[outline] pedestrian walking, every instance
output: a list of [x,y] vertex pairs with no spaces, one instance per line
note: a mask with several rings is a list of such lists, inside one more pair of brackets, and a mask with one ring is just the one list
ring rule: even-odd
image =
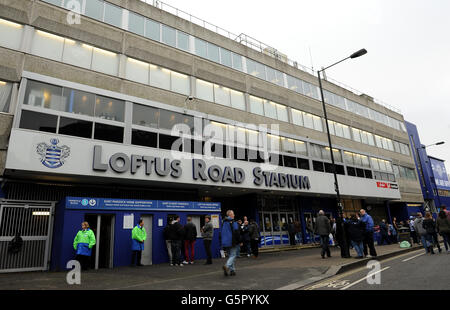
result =
[[426,231],[426,239],[428,243],[427,245],[430,253],[435,254],[433,249],[436,244],[439,252],[440,254],[442,251],[440,247],[436,230],[436,224],[430,212],[426,212],[425,218],[422,225],[423,227]]
[[350,220],[350,217],[347,221],[343,216],[339,215],[336,219],[336,239],[341,252],[341,257],[344,258],[350,258],[350,246],[351,242],[350,241],[349,236],[345,223]]
[[236,274],[235,261],[237,257],[240,246],[242,245],[240,241],[240,229],[238,223],[234,219],[235,216],[233,210],[228,210],[226,213],[226,217],[222,224],[221,238],[222,244],[221,244],[223,249],[226,250],[229,255],[229,257],[226,263],[223,267],[225,277],[226,275],[235,276]]
[[337,229],[336,220],[337,219],[333,218],[331,220],[331,234],[330,239],[332,236],[332,242],[333,246],[337,246],[336,231]]
[[389,246],[391,242],[390,243],[388,232],[388,227],[386,224],[386,223],[385,219],[383,219],[379,226],[380,226],[380,234],[381,238],[380,245],[384,245],[385,240]]
[[314,233],[320,236],[320,241],[322,248],[321,252],[321,256],[324,260],[326,253],[327,257],[331,257],[331,255],[329,247],[329,236],[331,232],[331,227],[330,220],[325,215],[323,210],[320,210],[316,221],[316,225]]
[[295,221],[294,224],[295,234],[297,241],[297,243],[302,244],[303,244],[302,232],[302,228],[300,223],[299,221]]
[[8,253],[11,254],[16,254],[20,252],[22,248],[23,244],[23,240],[21,236],[19,231],[17,231],[13,239],[9,242],[8,247]]
[[163,231],[163,235],[165,242],[168,255],[169,259],[169,263],[172,267],[173,266],[172,259],[171,241],[169,236],[170,226],[172,223],[170,222],[169,221]]
[[442,210],[444,211],[446,215],[450,222],[450,211],[448,211],[446,206],[445,205],[441,205],[441,210]]
[[212,264],[212,260],[211,245],[213,239],[214,233],[214,229],[212,223],[210,222],[211,218],[208,214],[206,217],[205,215],[205,225],[201,228],[201,232],[205,249],[207,256],[207,260],[205,264],[206,265]]
[[260,238],[259,228],[254,219],[250,220],[249,228],[249,232],[251,247],[251,252],[253,256],[253,258],[257,258],[259,254],[259,244],[261,239]]
[[428,247],[427,242],[426,235],[427,235],[426,231],[423,227],[423,222],[424,220],[422,215],[420,212],[416,214],[418,215],[414,221],[414,228],[417,234],[420,239],[423,246],[427,254],[429,251],[429,245]]
[[144,223],[143,219],[140,219],[138,225],[133,228],[132,233],[132,255],[131,266],[144,266],[141,263],[142,252],[144,249],[144,243],[146,239],[146,231],[144,227]]
[[369,252],[371,257],[376,257],[377,255],[374,244],[374,237],[373,239],[374,231],[374,223],[372,217],[363,209],[361,209],[360,211],[361,221],[366,224],[365,225],[365,229],[363,241],[364,255],[365,256],[369,255],[368,254],[367,246],[369,248]]
[[169,232],[168,234],[171,242],[172,258],[172,264],[175,266],[183,266],[181,256],[181,247],[184,236],[184,231],[183,227],[180,223],[180,217],[176,215],[175,219],[170,226]]
[[195,252],[195,244],[197,236],[197,230],[196,225],[192,223],[192,219],[191,217],[187,217],[187,223],[184,227],[184,245],[185,257],[185,261],[183,261],[183,264],[194,264]]
[[439,213],[436,223],[437,232],[443,237],[444,241],[444,245],[447,252],[450,252],[450,221],[447,217],[446,213],[442,209]]
[[95,236],[88,223],[88,222],[81,223],[82,229],[78,232],[74,239],[73,246],[76,253],[76,259],[80,264],[83,271],[89,269],[91,255],[93,246],[96,244],[96,240]]
[[357,214],[352,214],[350,220],[345,222],[346,230],[348,232],[349,238],[353,247],[357,253],[357,258],[364,258],[364,253],[363,244],[365,228],[365,223],[358,219]]

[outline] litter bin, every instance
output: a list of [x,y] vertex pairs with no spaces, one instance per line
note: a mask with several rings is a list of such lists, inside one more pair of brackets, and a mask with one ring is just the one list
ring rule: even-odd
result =
[[400,227],[399,232],[398,240],[400,243],[404,241],[409,241],[407,242],[411,243],[411,239],[410,230],[409,232],[408,228],[401,228]]

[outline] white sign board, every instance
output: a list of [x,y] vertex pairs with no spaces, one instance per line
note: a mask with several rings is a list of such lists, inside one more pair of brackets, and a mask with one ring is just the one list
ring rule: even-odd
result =
[[125,214],[123,218],[123,229],[133,229],[134,225],[134,214]]

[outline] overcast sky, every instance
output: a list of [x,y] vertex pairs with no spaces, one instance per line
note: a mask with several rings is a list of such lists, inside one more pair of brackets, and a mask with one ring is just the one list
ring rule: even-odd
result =
[[440,141],[446,141],[446,145],[430,147],[427,151],[429,155],[446,160],[447,171],[450,169],[450,41],[450,0],[430,0],[426,1],[408,0],[294,0],[229,0],[225,1],[211,0],[165,0],[164,2],[236,34],[244,33],[261,41],[275,48],[300,64],[316,69],[327,66],[349,55],[360,48],[367,48],[368,54],[360,58],[349,60],[327,71],[328,76],[399,109],[406,120],[417,125],[422,144],[430,144]]

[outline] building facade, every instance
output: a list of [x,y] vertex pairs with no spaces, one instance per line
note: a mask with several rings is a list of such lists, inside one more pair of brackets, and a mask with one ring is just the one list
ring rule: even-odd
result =
[[416,166],[424,199],[424,203],[423,210],[432,212],[435,216],[438,213],[443,205],[448,206],[450,205],[450,187],[449,180],[444,161],[442,160],[428,155],[425,146],[421,143],[417,128],[417,126],[409,122],[405,121],[406,128],[410,137],[411,145],[415,155]]
[[[311,239],[304,229],[321,208],[330,216],[337,216],[333,171],[316,76],[265,50],[260,51],[139,0],[122,0],[108,1],[28,0],[14,1],[0,0],[0,171],[2,175],[2,223],[12,217],[43,225],[41,231],[29,231],[25,239],[31,243],[39,236],[43,265],[64,268],[61,254],[60,249],[79,228],[75,222],[62,220],[69,214],[66,197],[76,197],[81,201],[112,199],[139,201],[161,201],[179,206],[175,213],[182,215],[182,223],[189,214],[195,217],[199,227],[205,214],[219,215],[216,209],[191,209],[182,202],[220,204],[221,214],[232,208],[238,217],[248,216],[259,224],[263,247],[289,244],[287,224],[299,220],[303,230],[303,243]],[[389,218],[405,204],[423,204],[422,192],[415,173],[413,153],[402,115],[375,102],[371,96],[355,93],[328,81],[323,81],[325,97],[340,189],[346,215],[365,207],[376,221]],[[125,215],[119,204],[106,204],[102,211],[97,208],[77,210],[77,220],[97,221],[96,233],[110,247],[100,249],[94,257],[97,266],[121,266],[127,261],[114,249],[123,237],[113,239],[124,226],[124,217],[133,214],[135,224],[140,216],[150,216],[153,239],[162,238],[156,228],[165,226],[174,214],[174,209],[157,209],[156,204],[135,210],[127,204]],[[3,256],[7,242],[19,227],[8,224],[0,237]],[[162,251],[160,241],[152,244],[152,253]],[[150,262],[161,263],[168,257],[154,257]],[[106,254],[109,264],[99,264]],[[215,256],[219,255],[218,240],[215,246]],[[406,173],[396,175],[396,166]],[[202,255],[200,241],[196,246]]]

